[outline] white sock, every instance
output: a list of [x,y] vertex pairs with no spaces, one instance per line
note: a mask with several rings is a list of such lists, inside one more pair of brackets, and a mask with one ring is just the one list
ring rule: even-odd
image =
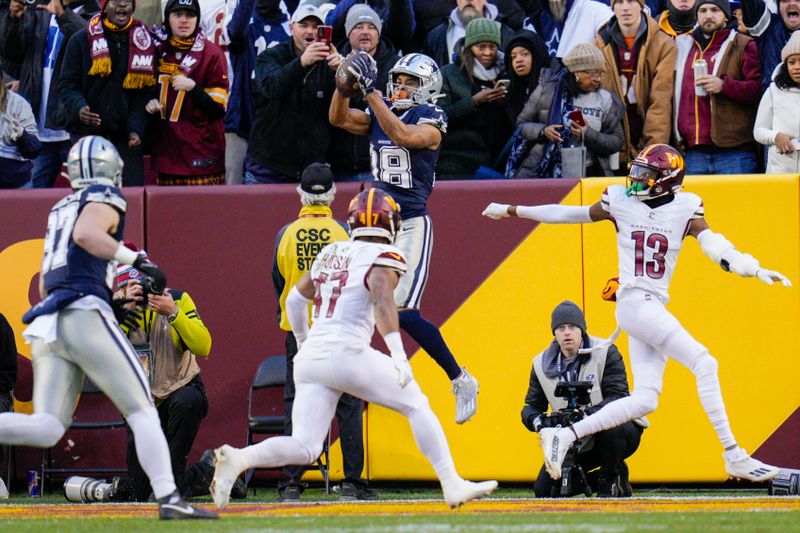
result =
[[452,481],[461,479],[457,473],[454,464],[442,426],[430,408],[427,404],[424,408],[414,408],[407,416],[417,445],[419,449],[432,465],[442,485]]
[[702,405],[723,447],[727,449],[737,444],[732,432],[723,399],[718,374],[718,365],[716,359],[707,354],[697,359],[691,370],[695,374],[698,394]]
[[155,407],[150,406],[130,414],[126,419],[134,435],[135,446],[138,459],[142,468],[148,477],[155,497],[159,499],[169,495],[176,490],[167,441],[161,428],[159,416]]
[[311,464],[316,457],[311,457],[313,452],[298,439],[287,436],[279,436],[270,438],[242,449],[242,456],[245,461],[244,469],[254,468],[252,467],[273,468],[288,465],[304,465]]
[[31,415],[16,413],[1,413],[0,418],[0,442],[11,445],[21,445],[48,448],[54,446],[61,438],[66,430],[63,424],[53,415],[46,413],[39,413]]

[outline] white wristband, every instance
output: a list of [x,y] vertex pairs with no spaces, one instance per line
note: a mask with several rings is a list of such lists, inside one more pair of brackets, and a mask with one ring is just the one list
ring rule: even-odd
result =
[[129,265],[133,265],[138,258],[139,257],[138,253],[128,248],[123,244],[119,244],[113,259],[120,263]]
[[403,345],[402,338],[399,332],[395,331],[388,334],[383,337],[384,340],[391,354],[400,353],[400,352],[405,353]]

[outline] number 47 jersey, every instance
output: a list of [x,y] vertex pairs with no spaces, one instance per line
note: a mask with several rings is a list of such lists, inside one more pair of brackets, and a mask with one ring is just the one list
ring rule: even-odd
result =
[[607,188],[601,199],[601,207],[614,218],[617,230],[620,295],[628,288],[639,288],[653,292],[662,297],[665,303],[669,300],[668,289],[683,241],[688,232],[691,220],[705,217],[702,200],[696,194],[683,192],[677,193],[672,201],[653,209],[640,200],[626,195],[624,186],[615,185]]
[[384,267],[394,269],[401,275],[406,271],[406,263],[401,251],[392,245],[360,241],[338,241],[328,245],[320,251],[311,268],[310,275],[315,287],[311,316],[313,324],[298,356],[305,358],[325,358],[348,352],[358,352],[369,346],[375,326],[374,314],[369,292],[368,277],[374,267]]

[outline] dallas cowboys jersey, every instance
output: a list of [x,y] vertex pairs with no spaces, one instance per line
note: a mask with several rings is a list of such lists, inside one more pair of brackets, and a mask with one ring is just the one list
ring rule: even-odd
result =
[[665,302],[669,300],[668,289],[682,244],[691,220],[704,217],[703,201],[696,194],[683,192],[677,193],[672,201],[654,209],[638,199],[626,196],[624,185],[615,185],[607,188],[601,199],[601,207],[614,218],[616,224],[619,268],[620,294],[627,288],[635,287],[650,291],[662,297]]
[[342,353],[348,346],[359,351],[370,344],[375,325],[374,308],[371,302],[367,278],[374,266],[394,268],[402,274],[406,272],[406,262],[400,250],[391,245],[358,241],[338,241],[328,245],[319,252],[312,266],[310,274],[315,287],[312,309],[313,324],[298,356],[306,359],[323,358]]
[[[435,166],[439,155],[440,147],[434,150],[426,148],[418,149],[399,147],[389,138],[368,107],[367,112],[372,117],[370,154],[372,171],[376,186],[386,191],[401,206],[400,217],[406,219],[427,214],[427,201],[431,194],[435,180]],[[387,99],[387,104],[398,117],[406,124],[412,125],[431,124],[445,134],[447,126],[446,116],[442,109],[434,104],[422,104],[403,110],[395,110]]]
[[44,245],[44,253],[40,275],[43,276],[47,297],[23,316],[23,322],[27,324],[38,316],[56,312],[83,296],[94,295],[105,301],[109,301],[116,271],[116,262],[96,257],[74,242],[72,234],[77,218],[88,203],[95,202],[109,205],[119,212],[120,218],[116,231],[111,235],[117,241],[121,240],[124,228],[124,218],[127,204],[120,190],[113,186],[95,184],[70,194],[55,204],[49,213]]

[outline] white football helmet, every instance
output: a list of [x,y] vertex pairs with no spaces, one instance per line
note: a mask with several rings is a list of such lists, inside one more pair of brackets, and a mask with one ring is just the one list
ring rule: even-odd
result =
[[101,136],[88,136],[82,138],[71,147],[67,160],[68,178],[73,189],[78,190],[93,184],[113,185],[115,187],[122,187],[122,171],[124,163],[117,150],[111,142]]
[[399,74],[405,74],[417,78],[420,84],[418,88],[411,93],[410,98],[394,101],[394,106],[401,109],[425,103],[433,103],[444,95],[440,93],[442,86],[442,77],[440,69],[434,60],[424,54],[412,53],[402,57],[389,71],[389,80],[387,84],[387,95],[392,96],[396,88],[395,77]]

